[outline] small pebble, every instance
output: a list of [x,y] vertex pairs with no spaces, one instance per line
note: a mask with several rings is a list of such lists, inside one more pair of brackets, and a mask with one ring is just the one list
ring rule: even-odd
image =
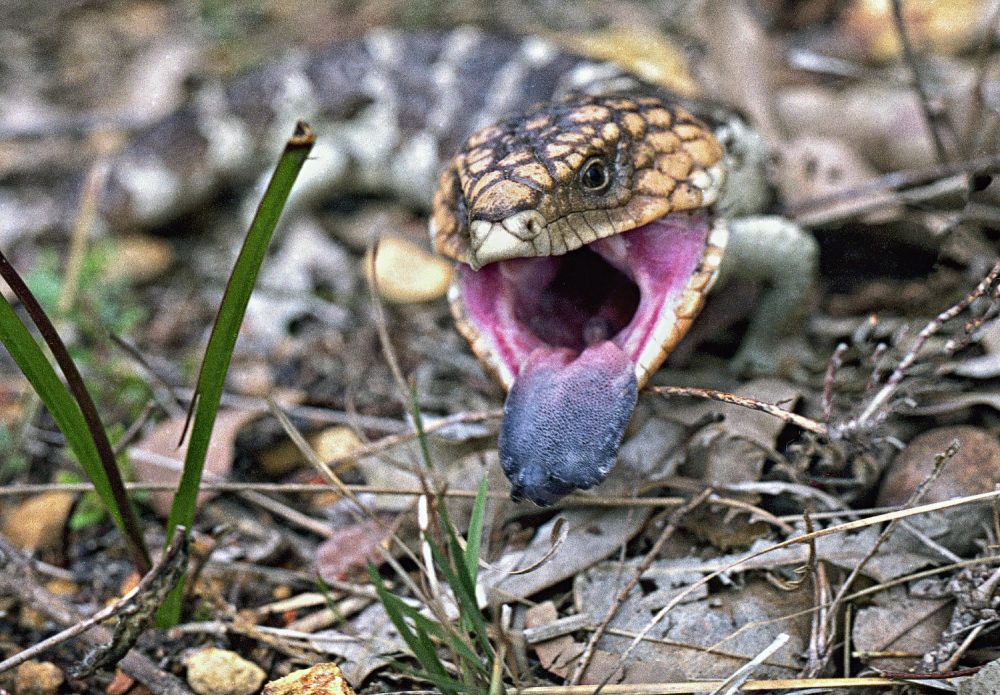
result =
[[[989,19],[988,3],[983,0],[908,0],[902,4],[903,19],[912,43],[934,53],[957,53],[980,41]],[[870,58],[880,61],[890,60],[901,53],[900,37],[894,25],[891,0],[852,0],[843,9],[841,24],[847,40],[856,46],[859,54],[867,53]]]
[[[970,426],[952,426],[930,430],[916,437],[897,455],[885,474],[876,502],[878,506],[903,505],[934,468],[935,457],[941,454],[956,440],[961,444],[957,452],[945,465],[940,475],[930,486],[917,504],[928,504],[991,491],[1000,480],[1000,442],[986,431]],[[975,550],[977,542],[985,535],[987,526],[992,523],[992,506],[987,502],[957,506],[908,518],[908,523],[944,547],[964,557]],[[914,544],[914,551],[924,552],[923,542],[915,537],[900,536],[897,542]]]
[[262,695],[356,695],[354,691],[344,678],[341,670],[335,663],[321,663],[306,669],[293,672],[287,676],[268,683],[264,688]]
[[15,680],[15,695],[53,695],[57,692],[64,681],[64,674],[57,666],[48,662],[28,661],[17,666]]
[[174,264],[175,256],[172,246],[168,242],[151,236],[139,235],[131,235],[116,240],[105,274],[108,280],[123,280],[133,284],[142,284],[151,282],[166,274]]
[[[362,446],[362,443],[350,428],[342,426],[335,426],[324,430],[307,438],[313,449],[322,460],[327,462],[350,453]],[[302,454],[292,441],[285,441],[262,453],[260,459],[263,470],[272,478],[280,477],[305,464]]]
[[199,695],[252,695],[258,691],[266,677],[265,671],[255,664],[230,651],[216,648],[207,648],[194,653],[186,661],[188,685]]
[[930,430],[917,436],[897,455],[885,474],[877,500],[877,506],[891,506],[905,503],[916,488],[933,470],[935,457],[948,449],[954,439],[959,441],[960,447],[954,457],[947,461],[941,475],[931,484],[920,503],[926,504],[991,491],[1000,479],[1000,444],[995,437],[980,429],[969,426],[952,426]]
[[60,492],[46,492],[26,499],[10,511],[3,520],[2,532],[20,549],[30,552],[61,545],[67,520],[75,501],[76,496],[72,493]]
[[[452,278],[453,264],[426,251],[417,245],[401,238],[389,236],[382,239],[378,246],[378,252],[375,263],[375,274],[380,295],[387,301],[400,304],[424,302],[444,297]],[[367,255],[363,260],[366,273],[369,266],[369,259]]]

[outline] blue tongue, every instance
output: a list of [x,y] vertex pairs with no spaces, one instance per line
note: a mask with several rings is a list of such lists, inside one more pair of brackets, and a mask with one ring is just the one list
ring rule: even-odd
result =
[[614,465],[621,439],[637,402],[637,383],[632,363],[620,348],[606,340],[590,346],[579,354],[569,348],[536,348],[523,364],[506,400],[499,439],[500,464],[512,484],[512,499],[526,498],[542,506],[549,505],[576,489],[587,489],[602,482]]

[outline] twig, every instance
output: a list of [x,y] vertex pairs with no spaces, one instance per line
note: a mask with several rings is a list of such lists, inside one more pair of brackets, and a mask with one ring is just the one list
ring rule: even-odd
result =
[[750,675],[769,657],[787,644],[791,636],[785,633],[779,633],[774,640],[750,661],[735,672],[715,689],[709,695],[736,695],[749,679]]
[[[869,403],[861,415],[837,427],[830,433],[834,438],[841,437],[870,426],[875,415],[895,393],[904,377],[928,339],[940,330],[944,324],[954,318],[970,306],[972,302],[990,292],[1000,275],[1000,261],[998,261],[984,279],[958,302],[938,315],[921,330],[911,347],[900,361],[882,388]],[[882,411],[879,421],[888,415],[887,411]]]
[[829,360],[824,380],[824,385],[821,400],[822,408],[825,422],[829,423],[832,416],[832,397],[836,375],[843,363],[843,356],[849,347],[844,343],[840,343],[836,347]]
[[858,186],[840,190],[833,194],[805,200],[784,208],[783,215],[799,220],[818,210],[839,203],[847,202],[878,192],[898,190],[930,183],[958,175],[972,175],[997,173],[1000,169],[1000,155],[993,153],[969,160],[946,164],[939,164],[929,167],[897,171],[882,175]]
[[947,671],[953,671],[961,658],[979,636],[986,626],[985,624],[981,624],[974,627],[956,649],[955,652],[947,662],[942,670]]
[[944,671],[929,673],[916,673],[910,672],[888,671],[877,669],[875,670],[883,677],[893,681],[904,680],[914,681],[917,680],[942,680],[970,676],[979,672],[984,666],[973,667],[949,672]]
[[[134,361],[151,377],[154,384],[159,385],[160,389],[151,388],[159,405],[171,418],[178,419],[186,415],[186,411],[179,404],[183,402],[190,402],[193,398],[193,390],[186,399],[170,384],[165,376],[149,362],[139,349],[123,338],[114,333],[110,333],[109,337],[113,344],[123,351]],[[165,394],[157,393],[161,389]]]
[[913,86],[917,93],[923,114],[932,137],[938,160],[943,163],[947,162],[949,157],[938,129],[940,119],[931,106],[918,63],[917,57],[910,41],[903,17],[902,6],[902,0],[892,0],[892,10],[896,29],[902,48],[905,60],[911,72]]
[[712,493],[711,489],[707,488],[683,506],[672,513],[656,541],[634,572],[630,579],[612,602],[605,615],[591,635],[575,667],[569,685],[578,685],[591,662],[597,643],[604,634],[618,610],[628,597],[634,587],[638,585],[643,574],[647,571],[658,556],[664,545],[674,534],[682,518],[702,504]]
[[[0,535],[0,588],[16,596],[24,603],[31,606],[52,620],[63,625],[71,625],[85,619],[78,609],[31,580],[31,562],[4,537]],[[141,682],[155,695],[194,695],[176,676],[159,669],[151,659],[133,649],[117,665],[123,672]],[[83,634],[83,638],[94,644],[103,644],[111,640],[112,632],[101,625],[95,625]],[[9,564],[14,565],[12,569],[4,566]]]
[[[622,684],[597,686],[589,685],[565,686],[541,686],[511,689],[507,690],[508,695],[596,695],[599,687],[602,695],[681,695],[701,693],[709,693],[719,685],[720,681],[690,681],[683,682]],[[849,690],[854,688],[898,685],[898,681],[879,677],[855,678],[789,679],[759,680],[750,680],[741,685],[744,692],[765,692],[814,689],[822,690],[835,688]],[[906,674],[906,678],[914,680],[914,674]]]
[[104,620],[117,616],[134,605],[136,598],[148,590],[164,571],[179,559],[186,556],[186,552],[181,551],[187,546],[183,533],[183,527],[179,527],[182,533],[175,533],[169,548],[154,564],[150,570],[133,589],[112,604],[52,636],[25,649],[0,663],[0,673],[15,667],[60,644],[88,630]]
[[[407,432],[412,428],[404,421],[394,418],[364,415],[315,406],[291,405],[286,409],[290,415],[315,423],[341,424],[350,426],[357,425],[366,430],[387,433],[396,433]],[[224,391],[221,404],[228,407],[252,411],[268,411],[266,398],[242,395]],[[193,396],[193,389],[186,387],[173,387],[173,393],[181,395],[186,402]]]
[[[829,621],[828,625],[831,635],[836,628],[835,619],[840,605],[856,579],[885,542],[892,534],[901,520],[899,516],[888,523],[872,546],[855,566],[839,588],[828,610]],[[960,446],[959,440],[954,440],[945,451],[936,455],[932,471],[917,487],[910,496],[903,509],[913,508],[927,492],[930,486],[940,475],[945,465],[957,452]],[[822,660],[821,666],[826,664],[832,655],[832,651],[827,651],[821,656]]]
[[671,386],[648,386],[642,392],[665,396],[670,395],[677,395],[714,400],[732,404],[767,413],[806,430],[825,437],[829,434],[827,425],[767,403],[725,392],[708,389]]
[[988,492],[952,499],[888,513],[862,520],[848,522],[782,541],[766,548],[748,554],[706,575],[680,592],[658,611],[629,645],[620,658],[617,668],[610,670],[602,682],[602,686],[607,684],[624,666],[632,653],[645,637],[667,614],[671,610],[693,593],[715,578],[733,570],[752,560],[785,547],[810,542],[812,539],[876,525],[902,518],[968,504],[1000,498],[1000,489]]
[[64,274],[64,283],[57,303],[56,315],[59,320],[68,315],[75,303],[82,271],[87,239],[96,217],[100,194],[104,187],[110,171],[109,163],[104,159],[93,165],[87,175],[84,184],[77,216],[71,233],[69,249]]
[[[821,671],[823,660],[822,655],[829,649],[829,636],[826,626],[830,590],[825,569],[825,563],[819,562],[815,540],[809,542],[809,555],[807,563],[813,582],[813,596],[815,609],[812,616],[807,665],[803,671],[803,675],[815,676]],[[813,532],[814,528],[811,516],[807,510],[803,515],[807,533]]]

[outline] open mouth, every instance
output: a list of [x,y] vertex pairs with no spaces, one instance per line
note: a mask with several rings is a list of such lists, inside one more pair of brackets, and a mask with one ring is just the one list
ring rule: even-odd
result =
[[462,331],[509,390],[528,356],[535,350],[564,348],[578,353],[607,339],[623,351],[632,363],[638,381],[644,383],[686,329],[685,319],[694,315],[699,307],[690,304],[703,298],[716,271],[718,258],[706,258],[706,248],[725,246],[725,227],[711,224],[706,210],[670,214],[634,230],[598,240],[566,255],[511,259],[490,264],[477,271],[462,265],[451,299]]
[[726,233],[723,224],[713,224],[709,211],[675,212],[628,232],[607,237],[564,255],[512,259],[489,264],[478,271],[462,266],[452,290],[452,307],[460,328],[478,353],[509,389],[500,439],[501,462],[514,485],[514,496],[525,496],[540,504],[549,504],[573,489],[592,487],[608,475],[640,388],[682,336],[698,310],[717,271]]

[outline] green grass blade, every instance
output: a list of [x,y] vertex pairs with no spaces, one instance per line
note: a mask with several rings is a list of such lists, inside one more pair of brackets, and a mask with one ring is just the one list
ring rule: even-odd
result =
[[[168,521],[166,537],[170,538],[176,525],[192,528],[197,496],[210,439],[234,347],[250,296],[273,233],[295,181],[312,148],[315,138],[308,126],[300,121],[294,135],[288,142],[259,205],[226,287],[206,350],[196,386],[189,442],[183,470]],[[182,583],[181,581],[160,612],[158,621],[162,627],[171,626],[179,620]]]
[[411,407],[411,411],[422,457],[426,466],[429,470],[433,470],[434,467],[422,418],[422,413],[419,404],[416,390],[411,388],[409,392]]
[[479,486],[473,507],[468,529],[466,546],[464,554],[464,559],[467,572],[474,586],[478,573],[481,538],[485,515],[485,511],[487,499],[488,481],[485,476]]
[[378,597],[390,619],[423,669],[423,676],[431,680],[445,692],[457,695],[459,691],[447,686],[451,681],[432,644],[427,633],[419,629],[415,632],[407,623],[403,615],[408,606],[386,588],[374,565],[369,563],[368,571],[371,583],[375,587]]
[[[97,444],[97,437],[103,436],[106,444],[106,434],[97,418],[98,433],[95,437],[94,422],[88,422],[80,403],[60,379],[42,350],[6,299],[0,296],[0,339],[54,419],[109,512],[113,521],[122,533],[131,556],[139,571],[148,571],[149,560],[138,524],[127,498],[122,480],[109,445],[110,464],[103,460]],[[0,261],[4,266],[4,276],[8,283],[19,283],[20,279],[0,253]],[[14,289],[22,300],[35,301],[26,287],[19,287]],[[79,389],[86,390],[74,365],[70,362]],[[56,337],[66,359],[70,359],[61,340]],[[46,327],[54,333],[54,329],[49,322]],[[97,416],[94,409],[91,420]]]
[[439,570],[453,593],[460,609],[460,620],[463,627],[473,634],[488,659],[493,659],[493,650],[489,641],[487,627],[477,602],[474,585],[465,572],[465,568],[458,559],[462,557],[457,541],[452,540],[452,551],[456,561],[454,566],[450,564],[441,549],[434,543],[428,540],[428,544]]

